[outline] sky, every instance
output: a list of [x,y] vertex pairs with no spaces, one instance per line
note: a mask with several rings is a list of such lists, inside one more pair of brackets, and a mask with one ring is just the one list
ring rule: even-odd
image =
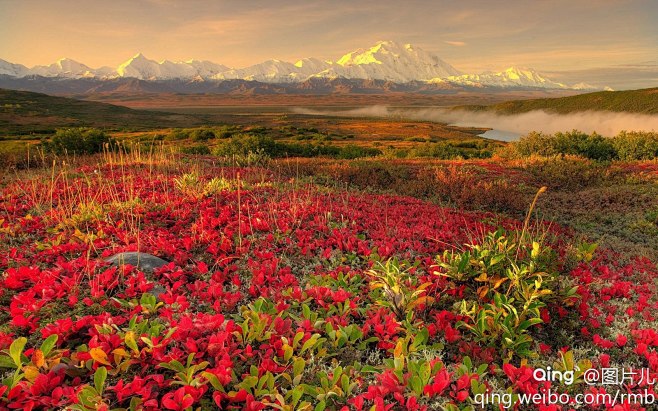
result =
[[464,72],[499,71],[511,65],[534,68],[558,81],[569,83],[584,81],[596,85],[609,85],[616,88],[658,87],[658,0],[394,0],[314,0],[294,1],[272,0],[0,0],[0,59],[29,66],[52,63],[60,58],[68,57],[94,67],[118,65],[139,52],[154,60],[208,60],[236,68],[258,63],[271,58],[289,61],[311,56],[332,61],[357,48],[368,48],[382,39],[410,43],[435,54]]

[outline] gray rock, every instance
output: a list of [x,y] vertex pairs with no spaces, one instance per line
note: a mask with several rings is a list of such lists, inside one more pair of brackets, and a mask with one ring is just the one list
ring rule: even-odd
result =
[[157,268],[161,267],[169,263],[168,262],[158,257],[146,253],[136,252],[123,252],[108,258],[105,261],[117,266],[126,265],[131,265],[145,272],[152,272]]
[[[126,265],[131,265],[146,273],[152,273],[152,271],[169,263],[161,258],[146,253],[136,252],[123,252],[108,258],[105,261],[117,266]],[[157,299],[166,292],[165,288],[156,283],[150,293],[154,295]]]

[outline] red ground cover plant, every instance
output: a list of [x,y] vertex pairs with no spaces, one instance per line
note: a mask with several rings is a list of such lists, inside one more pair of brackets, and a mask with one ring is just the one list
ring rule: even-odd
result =
[[[553,299],[536,308],[538,315],[520,331],[525,349],[497,347],[496,322],[484,323],[484,335],[476,334],[477,321],[459,305],[464,298],[479,298],[486,310],[504,309],[494,281],[480,275],[470,282],[441,275],[440,256],[446,252],[462,253],[502,226],[511,232],[521,228],[521,222],[503,219],[491,214],[459,212],[413,198],[328,190],[286,182],[257,169],[206,168],[202,171],[183,173],[176,168],[133,165],[72,168],[34,179],[11,182],[0,191],[1,368],[0,409],[89,409],[174,410],[200,409],[359,410],[458,410],[479,409],[475,395],[495,391],[513,394],[534,393],[550,388],[573,393],[607,389],[585,385],[578,371],[575,385],[534,379],[535,366],[575,371],[576,366],[646,368],[652,377],[658,373],[655,263],[641,258],[626,266],[617,265],[614,255],[600,251],[577,264],[557,263],[558,289],[570,287],[577,291],[568,304]],[[119,252],[140,250],[172,262],[150,273],[130,266],[112,267],[104,259]],[[568,247],[547,233],[547,245],[557,261],[570,261]],[[651,384],[639,382],[621,387],[628,392],[654,391]],[[600,403],[585,409],[651,409],[632,404],[611,406]],[[574,405],[536,406],[541,410],[569,410]],[[516,328],[529,317],[516,320]]]

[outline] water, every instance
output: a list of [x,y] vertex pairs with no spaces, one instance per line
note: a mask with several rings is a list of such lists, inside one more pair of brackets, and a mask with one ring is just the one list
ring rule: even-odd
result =
[[493,140],[503,141],[507,142],[518,141],[522,134],[505,130],[501,130],[494,129],[484,132],[486,133],[479,134],[479,136],[485,138]]

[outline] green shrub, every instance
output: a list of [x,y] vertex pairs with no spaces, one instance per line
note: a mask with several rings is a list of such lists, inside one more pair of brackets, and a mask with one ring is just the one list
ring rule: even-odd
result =
[[411,136],[413,137],[408,137],[404,138],[404,141],[413,142],[426,142],[427,140],[426,138],[419,136]]
[[232,135],[230,140],[220,145],[215,149],[214,154],[221,156],[227,156],[246,155],[252,152],[256,152],[260,151],[270,156],[274,156],[277,150],[276,148],[277,144],[272,138],[260,135],[256,135],[244,133]]
[[216,136],[213,130],[205,128],[199,128],[201,129],[196,129],[191,132],[190,136],[193,141],[206,141],[212,139],[214,139]]
[[181,129],[173,129],[163,138],[167,141],[178,141],[186,139],[189,137],[189,133],[187,130]]
[[565,305],[573,305],[578,298],[577,287],[565,287],[560,283],[566,281],[559,271],[557,253],[549,246],[541,244],[540,240],[530,239],[525,231],[509,233],[502,229],[486,234],[479,244],[467,245],[467,249],[461,252],[447,251],[436,259],[438,264],[436,274],[448,278],[451,287],[463,289],[464,293],[459,302],[461,314],[467,318],[458,325],[473,335],[478,342],[500,350],[501,357],[509,361],[516,357],[524,358],[535,357],[534,342],[531,331],[543,322],[539,311],[550,302]]
[[525,157],[533,155],[546,156],[551,156],[559,154],[555,145],[553,136],[544,134],[540,132],[534,132],[533,132],[521,137],[519,141],[510,145],[516,148],[516,150],[520,155]]
[[227,126],[222,126],[215,129],[214,132],[216,138],[222,139],[226,139],[230,138],[235,134],[239,133],[241,129],[242,128],[238,126],[234,126],[226,125]]
[[102,130],[91,128],[71,128],[67,129],[58,129],[52,139],[44,144],[47,151],[57,154],[90,154],[102,152],[105,148],[110,149],[116,147],[116,142]]
[[211,154],[211,150],[210,149],[207,145],[206,145],[201,144],[192,146],[184,147],[180,149],[181,153],[187,154],[202,155],[207,155]]
[[372,157],[377,156],[382,154],[382,151],[378,149],[358,146],[353,144],[349,144],[341,148],[339,153],[337,155],[338,158],[343,159],[353,159],[367,157]]
[[616,151],[617,157],[621,160],[627,161],[640,160],[646,160],[653,159],[658,157],[658,133],[654,132],[630,132],[622,131],[617,136],[612,139],[612,144]]
[[606,167],[591,160],[568,156],[566,157],[556,157],[537,159],[524,165],[525,169],[534,177],[535,181],[538,185],[546,186],[556,189],[577,189],[586,187],[595,186],[603,181],[605,177]]
[[554,139],[557,152],[561,154],[566,154],[575,155],[595,160],[604,161],[608,161],[615,158],[615,151],[611,139],[606,138],[596,133],[590,135],[576,130],[564,133],[559,132],[554,135]]
[[572,155],[599,161],[608,161],[618,159],[628,161],[653,159],[658,157],[658,134],[654,132],[627,132],[623,131],[613,138],[606,138],[596,133],[588,134],[575,130],[564,133],[560,132],[550,135],[534,132],[522,137],[518,142],[512,143],[505,154],[509,157],[515,157],[514,152],[521,157],[527,157],[533,155],[543,156]]

